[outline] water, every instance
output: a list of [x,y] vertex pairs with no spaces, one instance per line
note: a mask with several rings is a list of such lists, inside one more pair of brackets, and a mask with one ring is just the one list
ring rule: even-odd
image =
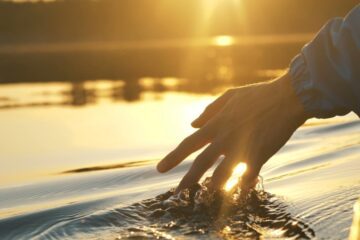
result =
[[156,162],[175,146],[181,139],[193,131],[188,123],[216,96],[206,93],[191,93],[182,91],[173,78],[162,81],[163,88],[155,88],[151,79],[146,79],[139,88],[133,86],[127,89],[121,81],[90,81],[76,84],[64,83],[4,85],[0,87],[0,144],[1,148],[0,159],[0,239],[140,239],[147,238],[170,239],[210,239],[257,238],[344,239],[348,237],[353,216],[353,205],[360,196],[360,166],[358,162],[360,155],[360,121],[352,114],[339,118],[324,120],[310,120],[298,130],[288,143],[264,167],[261,174],[263,178],[263,188],[251,192],[243,198],[238,190],[232,193],[209,192],[202,186],[195,186],[180,196],[173,196],[172,190],[189,167],[195,154],[178,167],[166,174],[158,174],[155,169]]

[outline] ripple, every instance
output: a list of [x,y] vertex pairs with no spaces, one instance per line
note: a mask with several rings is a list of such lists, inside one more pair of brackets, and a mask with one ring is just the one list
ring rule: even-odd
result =
[[92,239],[97,235],[104,239],[107,235],[111,239],[142,239],[146,238],[155,239],[174,239],[179,237],[190,236],[199,239],[220,238],[256,238],[260,237],[271,238],[276,237],[298,239],[309,239],[315,237],[315,232],[301,219],[292,215],[287,204],[276,196],[260,189],[252,189],[246,193],[238,188],[235,192],[213,191],[209,190],[205,184],[198,184],[175,195],[173,189],[156,197],[141,201],[126,207],[105,210],[73,220],[69,220],[60,225],[55,225],[39,235],[39,239],[58,239],[78,237]]
[[352,219],[353,206],[360,195],[360,185],[354,185],[356,186],[342,187],[337,190],[330,193],[321,195],[306,203],[298,204],[301,210],[299,216],[303,219],[311,219],[311,224],[316,231],[318,233],[325,239],[330,239],[335,237],[338,239],[346,239],[349,235]]

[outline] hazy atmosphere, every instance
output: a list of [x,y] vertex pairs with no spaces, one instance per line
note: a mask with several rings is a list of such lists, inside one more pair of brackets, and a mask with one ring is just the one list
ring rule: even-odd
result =
[[[199,153],[195,151],[177,167],[163,174],[156,172],[156,164],[190,134],[195,131],[190,124],[207,106],[228,89],[256,83],[263,83],[286,75],[291,61],[330,19],[346,16],[360,2],[353,0],[152,0],[0,0],[0,165],[0,239],[284,239],[348,239],[354,216],[353,206],[360,195],[360,152],[359,148],[360,122],[353,110],[332,118],[322,119],[312,116],[304,120],[270,158],[261,169],[256,184],[244,201],[241,197],[241,176],[251,169],[246,159],[239,159],[240,164],[232,170],[234,183],[229,189],[207,195],[209,179],[217,164],[208,167],[210,171],[200,176],[199,183],[178,194],[175,189]],[[265,106],[280,96],[285,96],[284,90],[273,90],[268,98],[254,92],[243,99],[256,99],[246,104],[246,109],[259,109],[256,101],[265,101]],[[242,134],[270,136],[269,131],[254,129],[249,113],[245,112],[240,117],[251,127],[242,130]],[[240,143],[244,152],[265,140],[258,140],[248,144],[249,140]],[[266,107],[257,116],[263,116],[275,110]],[[271,129],[283,124],[279,122],[265,124]],[[276,142],[281,132],[276,131],[274,140],[264,137],[270,142]],[[359,45],[354,45],[353,57],[359,55]],[[332,82],[333,89],[345,89]],[[358,62],[352,65],[358,74]],[[296,108],[289,108],[287,116]],[[224,159],[224,154],[217,159]]]

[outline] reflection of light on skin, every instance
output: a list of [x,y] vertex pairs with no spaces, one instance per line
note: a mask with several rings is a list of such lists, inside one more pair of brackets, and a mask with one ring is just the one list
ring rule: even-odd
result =
[[213,43],[214,45],[223,47],[232,45],[234,42],[234,38],[230,36],[225,35],[223,36],[217,36],[213,38]]
[[276,78],[281,76],[288,70],[284,69],[273,69],[269,70],[261,70],[257,71],[257,75],[260,77],[272,78]]
[[224,186],[224,190],[226,191],[230,191],[238,182],[239,177],[241,177],[243,175],[247,168],[247,165],[244,163],[239,163],[234,169],[232,175],[228,180]]

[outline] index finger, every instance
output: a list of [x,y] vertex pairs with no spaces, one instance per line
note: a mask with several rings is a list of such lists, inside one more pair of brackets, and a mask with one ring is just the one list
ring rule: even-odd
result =
[[164,172],[168,171],[176,166],[181,162],[189,155],[194,152],[198,150],[210,142],[210,140],[206,133],[206,131],[202,128],[186,138],[171,152],[163,159],[159,162],[157,166],[157,170],[160,172]]
[[191,124],[194,128],[200,128],[203,126],[213,117],[223,108],[228,101],[234,94],[234,89],[231,89],[227,91],[206,107],[206,109],[200,115],[200,116],[195,119]]

